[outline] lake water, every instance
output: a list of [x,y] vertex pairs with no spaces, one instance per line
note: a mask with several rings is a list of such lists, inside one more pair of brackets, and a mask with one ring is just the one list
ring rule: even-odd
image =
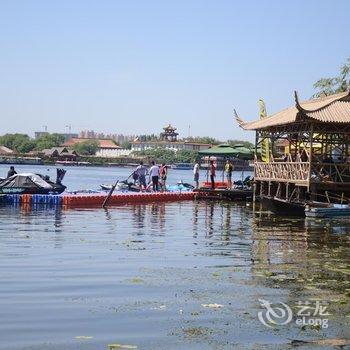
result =
[[[116,349],[293,349],[292,340],[319,341],[310,345],[299,344],[298,349],[322,348],[319,339],[350,339],[350,219],[315,220],[280,218],[247,204],[197,201],[191,202],[129,205],[100,209],[31,208],[18,206],[0,206],[0,349],[12,350],[25,349],[70,349],[103,350],[114,344]],[[83,188],[97,189],[100,183],[110,183],[128,177],[130,169],[69,167],[64,183],[72,190]],[[327,319],[328,328],[307,324],[298,324],[300,307],[306,303],[316,316],[305,319]],[[275,312],[292,312],[291,319],[274,318],[275,324],[269,322],[262,305],[263,301],[272,302]],[[192,171],[170,171],[169,182],[192,181]],[[35,171],[46,172],[54,175],[54,167],[36,167]],[[0,174],[6,174],[7,166],[0,166]],[[17,166],[18,170],[29,171],[29,166]],[[266,326],[259,320],[259,312]]]

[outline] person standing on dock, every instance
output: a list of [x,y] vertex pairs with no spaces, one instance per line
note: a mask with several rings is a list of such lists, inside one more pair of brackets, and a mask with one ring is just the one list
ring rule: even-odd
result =
[[211,188],[214,189],[215,189],[215,182],[216,172],[216,168],[214,164],[214,162],[212,159],[210,162],[210,167],[209,171],[210,171]]
[[158,191],[159,179],[160,172],[159,170],[159,166],[155,164],[155,161],[152,161],[151,164],[152,165],[150,169],[149,175],[151,182],[152,180],[152,185],[153,191]]
[[16,172],[14,166],[10,166],[10,169],[7,174],[7,178],[8,178],[18,173]]
[[135,170],[133,174],[136,174],[137,176],[140,188],[141,191],[146,189],[147,185],[146,184],[146,177],[148,170],[148,168],[147,167],[143,165],[143,161],[140,161],[139,165]]
[[200,167],[198,162],[196,162],[193,169],[194,179],[195,184],[195,188],[198,189],[199,187],[199,171]]
[[226,176],[227,182],[227,187],[228,189],[232,189],[232,178],[233,166],[231,161],[230,160],[226,160],[225,169]]
[[163,191],[166,191],[166,187],[167,173],[168,172],[166,164],[163,162],[160,168],[160,175],[161,183],[161,187]]

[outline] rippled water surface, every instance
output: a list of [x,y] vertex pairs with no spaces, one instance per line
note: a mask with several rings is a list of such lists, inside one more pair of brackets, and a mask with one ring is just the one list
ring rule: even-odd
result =
[[[349,307],[350,289],[350,219],[321,220],[283,219],[243,204],[199,202],[164,203],[113,207],[107,209],[69,209],[37,207],[0,206],[0,349],[108,349],[108,345],[120,344],[127,348],[148,349],[279,349],[292,348],[291,340],[349,339],[350,311]],[[274,303],[283,302],[290,306],[294,312],[297,301],[328,301],[329,327],[323,328],[297,325],[293,320],[287,324],[267,327],[258,320],[258,312],[262,310],[259,299]],[[320,344],[313,344],[299,348],[319,348]]]

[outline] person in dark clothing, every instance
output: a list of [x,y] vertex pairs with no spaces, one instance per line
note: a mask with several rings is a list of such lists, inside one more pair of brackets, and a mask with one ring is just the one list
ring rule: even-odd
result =
[[214,189],[215,189],[215,180],[216,172],[216,168],[213,161],[211,159],[210,164],[210,172],[211,188]]
[[168,172],[166,164],[163,162],[159,170],[160,177],[161,183],[160,181],[161,187],[161,189],[164,191],[166,191],[166,186],[167,174]]
[[7,174],[7,178],[8,178],[18,173],[16,172],[14,166],[11,166],[10,169]]

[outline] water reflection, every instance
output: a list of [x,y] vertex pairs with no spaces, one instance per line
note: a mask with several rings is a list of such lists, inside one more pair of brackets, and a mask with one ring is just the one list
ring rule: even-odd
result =
[[[112,343],[119,339],[110,339],[119,326],[125,334],[132,334],[133,329],[143,329],[145,317],[157,328],[148,329],[149,334],[156,332],[167,348],[171,348],[171,341],[167,343],[170,328],[207,325],[215,329],[202,342],[213,341],[215,334],[219,334],[218,347],[232,340],[232,330],[246,329],[248,333],[240,335],[247,340],[259,326],[255,318],[258,298],[272,300],[279,298],[290,304],[299,299],[312,298],[332,300],[332,314],[344,316],[349,315],[350,269],[349,263],[350,223],[349,219],[323,220],[283,219],[244,204],[199,201],[178,203],[156,203],[144,205],[129,205],[100,209],[62,209],[58,207],[28,206],[0,206],[0,272],[5,281],[0,288],[0,306],[7,316],[6,320],[13,328],[8,332],[1,332],[1,327],[6,327],[5,321],[0,322],[0,335],[7,345],[24,329],[18,329],[17,324],[33,324],[38,328],[51,326],[45,317],[62,309],[61,320],[70,319],[79,325],[84,318],[86,327],[73,334],[65,322],[58,319],[44,334],[48,341],[67,333],[71,340],[81,333],[104,337]],[[215,310],[215,314],[206,313],[201,304],[219,303],[227,306],[223,311]],[[290,337],[289,330],[278,336],[285,341]],[[32,332],[31,337],[37,341],[43,332]],[[127,340],[132,344],[140,339],[136,336]],[[75,349],[76,343],[62,348]],[[46,304],[36,304],[44,297]],[[105,348],[98,344],[93,348]],[[10,301],[11,310],[5,301]],[[81,304],[76,303],[77,299],[82,300]],[[225,332],[219,333],[227,325]],[[182,315],[178,309],[185,310]]]

